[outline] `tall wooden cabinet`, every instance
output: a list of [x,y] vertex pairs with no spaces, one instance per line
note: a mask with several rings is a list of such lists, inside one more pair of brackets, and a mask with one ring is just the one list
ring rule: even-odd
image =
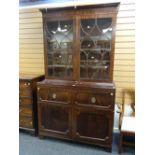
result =
[[37,89],[38,99],[38,109],[39,131],[39,136],[47,136],[73,140],[102,146],[110,150],[112,147],[112,138],[114,114],[115,92],[115,86],[113,82],[114,45],[115,41],[115,29],[118,4],[113,4],[82,7],[73,8],[41,10],[43,16],[44,38],[45,73],[45,80],[38,83]]

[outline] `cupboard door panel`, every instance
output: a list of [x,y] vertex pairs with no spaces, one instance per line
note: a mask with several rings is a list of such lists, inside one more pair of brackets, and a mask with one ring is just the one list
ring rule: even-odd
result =
[[106,111],[102,110],[98,110],[90,108],[82,108],[78,107],[80,108],[76,108],[74,112],[75,113],[74,116],[75,127],[74,134],[75,138],[84,141],[88,141],[93,143],[98,142],[96,143],[106,144],[110,144],[112,140],[112,134],[113,116],[113,112]]
[[46,102],[42,102],[38,104],[40,104],[39,123],[40,129],[43,131],[47,131],[54,134],[55,133],[57,133],[61,135],[69,135],[70,133],[70,128],[71,108],[67,106],[57,105],[59,104],[54,104]]

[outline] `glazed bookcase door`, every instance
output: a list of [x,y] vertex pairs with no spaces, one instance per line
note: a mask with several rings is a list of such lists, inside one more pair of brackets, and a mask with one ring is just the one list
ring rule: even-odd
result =
[[44,22],[45,37],[45,41],[46,45],[45,48],[46,53],[45,53],[47,58],[46,59],[46,73],[48,77],[50,77],[60,79],[72,79],[73,75],[73,50],[74,44],[73,46],[74,40],[74,20],[69,18],[59,19],[60,18],[53,20],[49,19]]
[[111,59],[112,43],[112,33],[113,29],[112,22],[112,17],[93,17],[95,18],[91,18],[81,19],[80,22],[80,79],[83,80],[97,80],[108,81],[110,78],[110,63]]

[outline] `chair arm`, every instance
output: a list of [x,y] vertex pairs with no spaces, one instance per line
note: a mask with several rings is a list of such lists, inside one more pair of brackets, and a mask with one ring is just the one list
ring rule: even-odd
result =
[[116,112],[118,113],[122,113],[122,104],[119,104],[118,102],[117,106],[118,108]]

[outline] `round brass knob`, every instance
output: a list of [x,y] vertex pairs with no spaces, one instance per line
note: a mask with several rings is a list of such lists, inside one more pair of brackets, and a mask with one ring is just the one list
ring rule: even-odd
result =
[[96,102],[96,98],[94,97],[91,98],[91,103],[95,103]]
[[109,94],[112,96],[115,94],[111,93]]
[[56,94],[54,92],[52,95],[53,100],[54,99],[56,99]]

